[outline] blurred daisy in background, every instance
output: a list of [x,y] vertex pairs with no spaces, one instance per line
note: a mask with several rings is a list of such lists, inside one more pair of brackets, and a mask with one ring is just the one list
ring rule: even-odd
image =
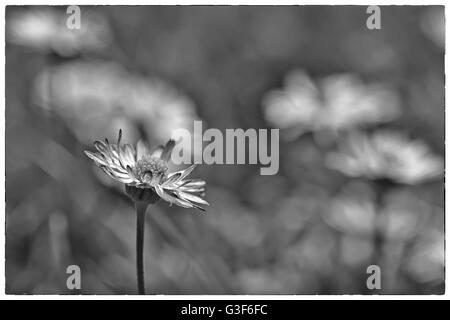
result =
[[322,106],[318,98],[319,94],[319,90],[312,81],[307,74],[302,71],[295,71],[287,76],[285,80],[283,89],[274,90],[266,94],[263,98],[263,105],[266,119],[270,124],[283,129],[299,126],[301,131],[307,131],[313,128],[317,114],[320,110]]
[[[440,226],[430,226],[423,229],[418,237],[412,246],[411,253],[407,258],[404,264],[406,271],[420,283],[424,283],[431,282],[436,284],[443,283],[445,278],[445,251],[444,247],[445,243],[445,235]],[[440,224],[444,224],[442,220]]]
[[98,51],[108,46],[111,41],[111,34],[108,23],[104,17],[87,9],[83,9],[80,29],[71,29],[67,28],[66,23],[68,16],[65,11],[48,8],[23,10],[10,15],[6,25],[6,34],[9,42],[28,47],[45,52],[54,52],[62,56],[71,56],[83,51]]
[[395,182],[412,185],[420,183],[438,177],[443,174],[443,159],[439,156],[434,154],[425,143],[419,140],[411,140],[401,133],[386,131],[377,131],[370,135],[363,132],[352,132],[347,139],[343,139],[339,141],[337,152],[331,152],[327,157],[326,162],[329,167],[337,170],[351,177],[366,177],[370,179],[389,179]]
[[292,139],[307,132],[329,131],[336,132],[388,122],[397,118],[401,114],[399,98],[395,92],[378,83],[366,84],[353,74],[338,74],[325,77],[315,83],[303,70],[296,70],[287,75],[283,89],[274,90],[265,95],[262,102],[266,119],[271,125],[285,130],[285,134]]
[[372,234],[375,228],[376,208],[372,198],[365,197],[345,196],[341,196],[331,200],[329,213],[324,219],[332,226],[343,233],[361,236],[367,236]]
[[35,81],[34,96],[36,103],[41,107],[49,111],[54,112],[66,120],[68,124],[80,141],[86,144],[90,143],[92,136],[106,136],[115,134],[121,128],[126,130],[130,139],[137,140],[143,133],[155,141],[168,140],[175,129],[182,128],[192,130],[193,121],[198,118],[194,104],[191,99],[168,83],[158,78],[142,76],[129,73],[121,66],[112,62],[92,61],[70,63],[46,69],[39,74]]
[[445,17],[444,6],[431,6],[425,10],[420,19],[420,27],[425,36],[429,39],[438,47],[444,51],[445,45]]

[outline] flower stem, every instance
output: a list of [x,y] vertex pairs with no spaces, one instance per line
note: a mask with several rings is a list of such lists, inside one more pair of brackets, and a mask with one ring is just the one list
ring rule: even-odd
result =
[[138,287],[138,291],[140,295],[145,295],[144,264],[144,242],[145,220],[145,214],[147,206],[147,203],[139,201],[135,201],[136,215],[136,260],[137,279]]

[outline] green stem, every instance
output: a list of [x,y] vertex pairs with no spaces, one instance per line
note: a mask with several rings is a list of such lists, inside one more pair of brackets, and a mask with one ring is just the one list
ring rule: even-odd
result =
[[144,264],[144,242],[145,220],[145,214],[147,206],[146,202],[136,201],[135,204],[137,218],[136,219],[136,267],[137,273],[138,291],[140,295],[145,295]]

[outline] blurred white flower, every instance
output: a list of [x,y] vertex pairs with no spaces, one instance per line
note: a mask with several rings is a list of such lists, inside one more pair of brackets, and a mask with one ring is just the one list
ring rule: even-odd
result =
[[297,71],[288,75],[285,80],[284,90],[274,90],[266,94],[263,99],[263,103],[266,119],[272,124],[278,127],[283,128],[293,127],[298,125],[302,127],[304,131],[311,130],[314,125],[317,113],[321,111],[322,106],[318,98],[319,91],[308,75],[301,71]]
[[132,106],[129,111],[135,119],[139,119],[144,113],[149,119],[153,119],[151,126],[154,134],[160,139],[164,140],[171,136],[174,130],[181,128],[192,129],[194,119],[197,118],[194,103],[186,95],[160,79],[155,78],[131,76],[127,85],[127,94],[123,102],[125,106]]
[[444,6],[429,6],[422,15],[420,21],[420,26],[423,33],[440,48],[443,49],[445,48],[445,17]]
[[417,239],[412,249],[412,254],[406,259],[405,268],[407,272],[411,275],[419,282],[424,283],[431,282],[437,284],[442,283],[445,279],[445,236],[443,230],[431,227],[423,230],[423,234],[419,237]]
[[46,69],[36,78],[34,91],[37,104],[43,108],[55,112],[65,119],[78,138],[85,143],[89,143],[93,136],[105,136],[113,134],[121,128],[129,132],[128,136],[133,140],[137,140],[139,136],[135,123],[140,123],[150,136],[156,140],[163,141],[171,137],[173,130],[180,128],[185,128],[189,130],[197,116],[193,102],[185,95],[162,80],[130,74],[120,66],[111,62],[91,61],[93,62],[76,62]]
[[329,167],[340,171],[349,176],[354,177],[363,176],[372,179],[390,179],[398,183],[411,184],[416,184],[437,177],[443,173],[443,160],[440,156],[433,154],[426,144],[418,140],[411,140],[399,133],[387,131],[377,131],[371,135],[361,132],[353,132],[346,139],[339,142],[339,151],[330,153],[327,157],[326,162]]
[[63,56],[69,56],[85,50],[94,51],[104,48],[109,44],[111,37],[109,26],[106,20],[100,15],[83,8],[80,29],[72,29],[67,28],[66,23],[68,16],[65,11],[55,10],[57,9],[44,8],[46,9],[37,9],[15,12],[8,17],[6,28],[7,39],[9,42],[43,51],[53,51]]
[[313,132],[321,130],[330,130],[335,131],[351,129],[391,121],[398,117],[400,113],[399,100],[397,94],[382,84],[365,84],[356,75],[346,74],[332,75],[319,80],[316,85],[305,72],[298,70],[288,74],[285,80],[285,85],[283,89],[269,92],[263,99],[263,105],[266,119],[272,125],[284,129],[295,129],[298,135],[307,132]]
[[380,215],[380,228],[387,239],[392,240],[409,240],[416,236],[427,221],[430,221],[430,217],[436,209],[428,203],[406,188],[401,188],[390,193],[386,200],[386,205],[383,209]]
[[357,236],[364,236],[371,235],[374,231],[376,227],[376,214],[377,216],[376,205],[373,199],[373,193],[370,187],[366,184],[359,182],[351,182],[345,185],[339,196],[331,200],[327,213],[324,218],[327,223],[336,229],[346,234],[349,234]]

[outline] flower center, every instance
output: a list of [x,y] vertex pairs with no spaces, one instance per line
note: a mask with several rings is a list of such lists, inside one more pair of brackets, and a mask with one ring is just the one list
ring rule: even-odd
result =
[[147,184],[152,187],[160,183],[162,179],[166,177],[166,173],[168,169],[166,162],[158,158],[153,157],[149,156],[146,156],[138,160],[134,168],[134,172],[137,178],[141,181]]

